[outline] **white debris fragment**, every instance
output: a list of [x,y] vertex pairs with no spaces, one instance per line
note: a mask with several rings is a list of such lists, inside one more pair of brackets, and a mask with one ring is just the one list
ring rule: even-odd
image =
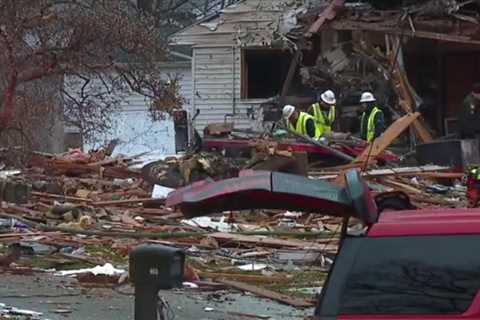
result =
[[0,178],[3,179],[7,178],[8,177],[21,174],[21,171],[19,170],[3,170],[5,171],[0,171]]
[[210,217],[198,217],[193,219],[183,220],[180,222],[184,224],[195,227],[206,228],[212,229],[221,232],[232,232],[238,229],[238,226],[235,224],[230,224],[225,222],[225,217],[222,217],[219,222],[214,220]]
[[6,304],[0,303],[0,316],[28,316],[30,320],[31,319],[39,319],[40,316],[42,316],[42,313],[25,309],[16,308],[16,307],[7,306]]
[[191,282],[184,282],[182,283],[183,287],[195,289],[195,288],[199,288],[200,287],[196,284]]
[[219,25],[223,24],[223,20],[219,20],[219,21],[210,22],[200,23],[199,25],[204,27],[210,30],[211,31],[216,31]]
[[288,211],[284,213],[284,217],[291,218],[299,218],[303,216],[303,213],[301,212],[294,212]]
[[159,185],[154,185],[154,187],[152,193],[152,198],[155,199],[163,199],[167,198],[168,194],[176,190],[171,188],[170,188]]
[[416,185],[420,185],[420,184],[417,177],[413,177],[410,181],[411,181],[411,183]]
[[269,266],[265,264],[255,263],[251,263],[253,264],[247,264],[236,267],[244,271],[259,271],[267,268]]
[[293,292],[297,292],[305,294],[313,295],[320,294],[323,288],[324,287],[311,287],[307,288],[292,288],[287,291]]
[[110,276],[123,274],[126,271],[121,269],[116,269],[112,264],[108,263],[104,264],[106,265],[100,266],[96,266],[92,268],[79,269],[75,270],[66,270],[57,272],[55,275],[63,276],[67,276],[79,274],[84,273],[91,273],[95,275],[105,275]]
[[145,222],[145,218],[144,218],[140,216],[136,216],[135,215],[134,220],[140,223],[144,223]]

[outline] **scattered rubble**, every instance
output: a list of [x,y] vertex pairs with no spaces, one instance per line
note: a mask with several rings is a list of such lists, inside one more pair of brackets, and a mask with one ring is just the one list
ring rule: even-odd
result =
[[[176,210],[165,206],[165,199],[171,191],[190,183],[205,179],[218,180],[239,175],[243,164],[234,159],[226,159],[218,153],[206,152],[166,159],[146,165],[141,170],[134,168],[139,157],[113,157],[84,154],[77,151],[60,155],[36,155],[25,169],[1,172],[4,195],[0,213],[0,268],[7,272],[51,272],[57,275],[74,275],[80,286],[117,286],[125,283],[129,251],[142,242],[159,243],[184,248],[188,257],[185,272],[185,290],[215,290],[230,288],[248,292],[294,306],[302,307],[311,306],[315,292],[321,287],[329,267],[333,262],[339,241],[341,218],[328,217],[312,213],[276,210],[251,210],[221,213],[213,216],[188,219]],[[400,191],[409,196],[413,205],[418,208],[437,206],[460,207],[466,205],[465,188],[462,183],[463,173],[453,172],[449,167],[433,166],[376,168],[376,162],[364,159],[360,152],[352,164],[363,171],[362,175],[374,192]],[[320,167],[306,163],[308,175],[312,180],[338,182],[345,171],[342,167]],[[276,149],[278,153],[288,158],[292,154]],[[362,230],[353,221],[350,230]],[[377,153],[383,152],[389,146],[385,143]]]
[[[354,169],[366,184],[380,208],[396,209],[397,204],[381,196],[387,193],[397,195],[409,209],[440,207],[457,208],[469,206],[464,169],[479,158],[477,143],[473,159],[464,159],[460,151],[453,164],[450,158],[438,165],[433,165],[437,141],[421,116],[419,97],[408,79],[403,60],[404,37],[447,40],[466,44],[479,43],[476,26],[465,27],[464,34],[458,34],[461,21],[478,25],[478,15],[462,10],[470,1],[460,4],[455,1],[431,1],[397,10],[382,12],[367,4],[333,0],[303,29],[305,40],[290,46],[297,57],[316,41],[315,36],[325,24],[335,31],[371,31],[383,35],[378,39],[356,34],[313,57],[311,63],[298,65],[301,85],[317,90],[322,87],[345,88],[339,96],[346,103],[361,88],[369,88],[389,109],[391,124],[380,138],[369,144],[347,133],[333,133],[317,141],[272,126],[271,132],[255,132],[237,129],[233,123],[209,124],[205,129],[200,152],[146,160],[143,154],[130,157],[112,156],[113,142],[105,148],[86,153],[78,148],[62,154],[48,154],[21,150],[23,163],[8,161],[10,149],[0,148],[0,272],[21,274],[47,273],[55,277],[74,278],[79,287],[102,286],[116,289],[128,284],[128,256],[132,249],[141,243],[163,244],[184,249],[187,256],[182,290],[211,290],[211,300],[220,300],[224,290],[238,290],[300,308],[311,307],[335,258],[342,231],[361,236],[366,229],[359,219],[351,219],[346,226],[340,213],[352,206],[352,199],[345,188],[348,170]],[[412,146],[420,141],[416,151],[425,161],[406,161],[406,156],[391,150],[393,144],[410,129]],[[298,40],[297,15],[305,11],[301,8],[285,14],[282,27],[292,40]],[[38,318],[43,314],[0,304],[0,318],[15,316]],[[359,119],[358,99],[341,109],[343,118]],[[435,20],[447,16],[457,22],[447,24],[442,19],[437,23],[449,30],[442,34],[429,30]],[[294,59],[280,101],[284,102],[299,59]],[[222,28],[222,23],[207,22],[200,25],[212,31]],[[229,315],[264,319],[269,318],[259,315],[233,312]],[[244,44],[254,35],[246,33],[239,36]],[[299,203],[308,203],[308,210],[297,212]],[[68,308],[57,308],[56,313],[67,314],[72,311]],[[322,191],[331,199],[318,202]],[[340,203],[337,207],[323,205],[329,201]],[[208,304],[203,311],[218,312]],[[354,132],[343,122],[343,131]]]
[[0,303],[0,315],[2,318],[5,317],[5,319],[11,319],[12,317],[16,317],[13,319],[41,319],[42,313],[34,311],[23,309],[18,308],[11,306],[7,306],[6,304]]

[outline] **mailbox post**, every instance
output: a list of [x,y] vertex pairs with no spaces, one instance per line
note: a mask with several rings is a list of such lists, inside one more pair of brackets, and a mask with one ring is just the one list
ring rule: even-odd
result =
[[185,255],[182,250],[160,245],[147,245],[140,245],[131,252],[129,258],[129,268],[130,278],[135,286],[135,320],[158,320],[158,291],[162,289],[169,289],[181,286],[183,278]]

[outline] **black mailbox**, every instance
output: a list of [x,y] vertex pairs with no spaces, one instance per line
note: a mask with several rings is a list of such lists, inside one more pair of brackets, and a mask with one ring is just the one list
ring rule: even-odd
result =
[[156,320],[158,308],[158,291],[161,289],[169,289],[181,286],[183,278],[185,255],[182,250],[160,245],[140,245],[131,252],[129,258],[129,265],[130,280],[135,284],[135,320]]

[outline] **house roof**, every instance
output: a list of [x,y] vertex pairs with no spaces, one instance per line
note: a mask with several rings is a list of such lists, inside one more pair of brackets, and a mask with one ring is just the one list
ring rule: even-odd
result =
[[[306,22],[310,27],[305,35],[307,38],[326,27],[338,30],[360,30],[381,32],[389,34],[480,45],[480,25],[473,9],[463,5],[453,8],[436,7],[432,1],[420,1],[410,6],[401,7],[393,6],[387,10],[379,10],[367,3],[376,3],[372,0],[365,2],[360,6],[358,2],[353,2],[349,0],[331,0],[322,4],[308,12],[318,12],[314,21]],[[271,46],[276,40],[284,38],[292,30],[297,30],[305,26],[300,24],[297,18],[299,14],[307,11],[306,7],[298,5],[303,1],[287,0],[241,0],[172,35],[170,39],[172,45],[207,46],[211,45],[264,46]]]
[[280,34],[285,34],[297,27],[297,14],[306,11],[306,9],[297,5],[298,1],[290,0],[273,0],[269,1],[261,0],[246,0],[234,4],[222,10],[217,14],[206,19],[200,21],[191,26],[176,33],[169,38],[172,45],[235,45],[244,46],[251,45],[270,46],[275,39]]

